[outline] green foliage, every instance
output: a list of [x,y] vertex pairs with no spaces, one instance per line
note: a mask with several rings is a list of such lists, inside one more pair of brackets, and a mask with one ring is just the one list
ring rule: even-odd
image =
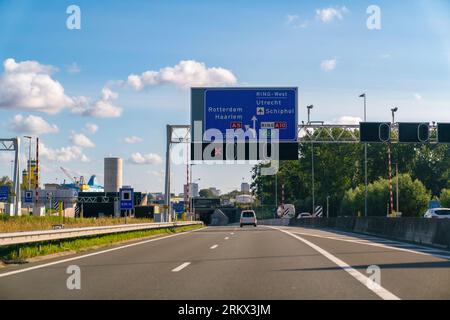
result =
[[[400,211],[404,217],[419,217],[423,215],[431,198],[430,193],[425,187],[422,182],[417,179],[413,180],[409,174],[403,174],[399,176],[399,201]],[[368,212],[369,216],[386,216],[390,202],[389,181],[386,179],[380,179],[368,185]],[[363,213],[364,209],[365,188],[363,184],[356,188],[348,190],[345,194],[341,207],[341,215],[352,216],[357,215],[358,212]],[[394,209],[396,201],[396,177],[393,177]]]
[[215,198],[215,197],[212,191],[208,189],[203,189],[199,191],[199,196],[202,198]]
[[450,189],[443,189],[440,195],[439,200],[440,198],[441,206],[443,207],[450,208]]

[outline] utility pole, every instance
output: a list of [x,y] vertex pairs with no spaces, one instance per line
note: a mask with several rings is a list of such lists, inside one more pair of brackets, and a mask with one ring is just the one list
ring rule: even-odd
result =
[[327,196],[326,201],[327,199],[327,218],[329,218],[329,202],[330,196]]
[[[369,216],[368,215],[368,168],[367,151],[367,147],[368,149],[367,143],[364,144],[365,162],[364,166],[365,176],[365,217]],[[363,94],[358,97],[363,98],[364,98],[364,122],[367,122],[367,106],[366,93]]]
[[398,161],[396,164],[396,208],[398,214],[400,212],[399,205],[399,178]]
[[[315,143],[311,142],[311,159],[312,163],[311,167],[312,177],[312,215],[314,215],[315,209],[315,186],[314,167],[314,144]],[[313,105],[309,105],[307,106],[308,116],[308,125],[312,124],[311,123],[311,111],[314,107]]]

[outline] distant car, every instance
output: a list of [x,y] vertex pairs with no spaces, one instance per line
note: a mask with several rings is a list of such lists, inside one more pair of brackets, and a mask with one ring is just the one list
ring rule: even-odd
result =
[[257,227],[257,222],[256,213],[252,210],[246,210],[241,212],[240,225],[241,228],[246,225],[252,225],[255,227]]
[[424,218],[444,219],[450,219],[450,209],[448,208],[434,208],[432,209],[427,210],[424,216]]
[[309,213],[300,213],[297,217],[297,219],[299,219],[312,218],[312,215]]

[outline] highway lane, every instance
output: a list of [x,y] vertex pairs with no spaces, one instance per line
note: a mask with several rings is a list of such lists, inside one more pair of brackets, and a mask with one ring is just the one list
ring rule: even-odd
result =
[[[87,256],[80,254],[67,261],[68,257],[37,263],[0,269],[0,299],[207,299],[387,299],[391,298],[412,299],[450,299],[450,264],[444,253],[434,256],[419,252],[414,248],[410,251],[402,251],[371,239],[309,229],[281,227],[277,229],[267,227],[249,228],[230,227],[211,227],[184,234],[137,242],[127,247],[93,251],[95,255]],[[368,287],[365,277],[370,276],[366,272],[367,267],[373,264],[379,265],[381,269],[381,293]],[[81,290],[67,290],[66,281],[69,276],[66,272],[69,265],[78,265],[81,270]],[[55,264],[33,270],[29,268],[46,265],[50,262]],[[11,271],[26,271],[11,275]]]

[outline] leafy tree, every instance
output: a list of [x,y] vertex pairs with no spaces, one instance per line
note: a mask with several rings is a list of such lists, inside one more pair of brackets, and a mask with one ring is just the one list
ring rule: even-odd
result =
[[202,198],[215,198],[215,197],[212,191],[208,189],[203,189],[199,191],[199,196]]
[[441,205],[443,207],[450,208],[450,189],[443,189],[441,192],[439,199],[440,199]]
[[[421,217],[426,210],[430,198],[430,193],[425,187],[422,182],[417,179],[413,180],[409,174],[399,175],[399,205],[403,217]],[[368,185],[368,216],[386,216],[390,203],[389,180],[385,179],[380,179]],[[363,184],[356,188],[348,190],[345,195],[341,207],[341,215],[355,215],[364,211],[364,203],[365,189]],[[396,198],[396,189],[395,185],[396,177],[393,177],[393,186],[394,202]]]

